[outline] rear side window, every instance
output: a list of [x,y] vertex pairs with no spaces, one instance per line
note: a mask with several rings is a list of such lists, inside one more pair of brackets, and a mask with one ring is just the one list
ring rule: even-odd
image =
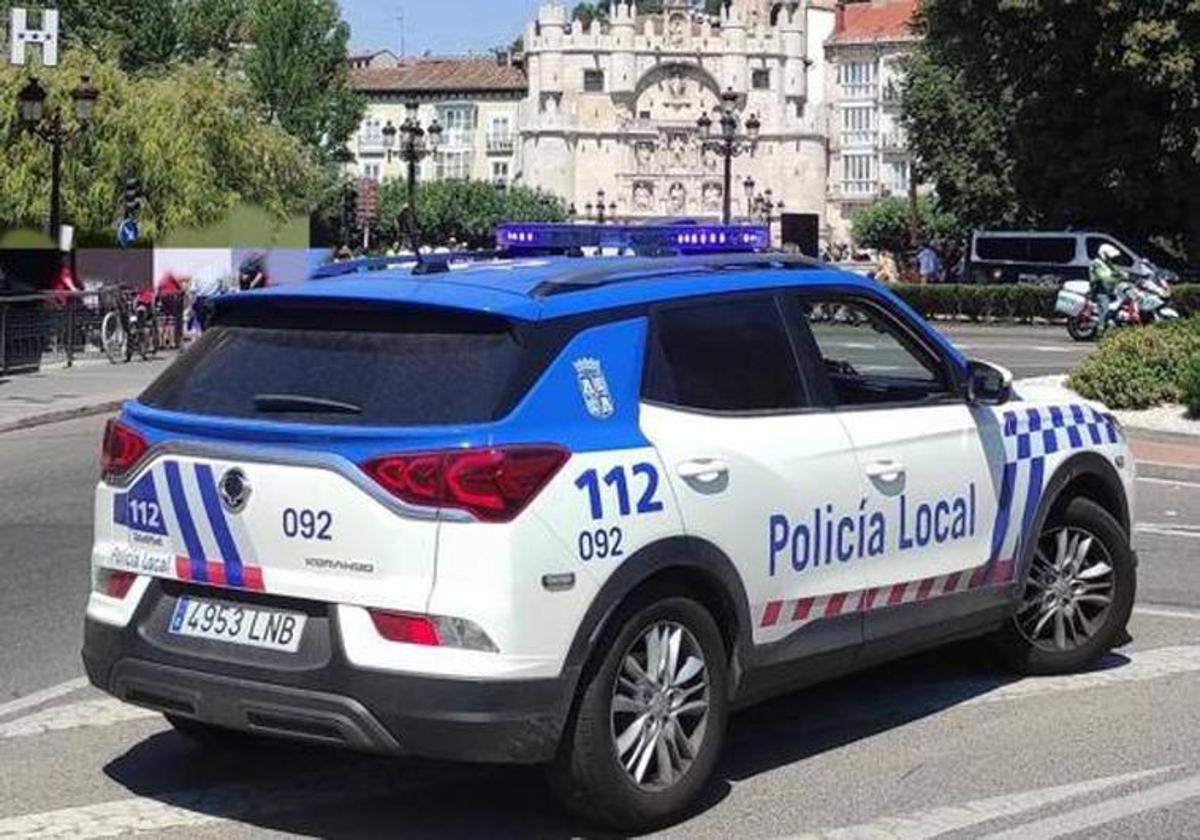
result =
[[730,300],[664,309],[655,314],[644,397],[654,402],[691,409],[722,412],[748,412],[798,409],[806,405],[802,383],[783,319],[774,298],[728,299]]
[[526,355],[511,324],[502,319],[436,310],[358,311],[335,306],[320,310],[270,309],[260,306],[255,314],[237,313],[220,319],[180,360],[142,395],[141,401],[151,406],[197,414],[279,421],[385,426],[430,425],[482,422],[501,416],[514,402],[514,387],[529,380],[522,366]]
[[1038,237],[1029,240],[1029,258],[1032,263],[1069,264],[1075,260],[1077,248],[1077,240],[1072,237]]
[[991,260],[1021,262],[1026,260],[1028,253],[1028,240],[1020,237],[979,237],[976,242],[976,253],[978,258],[982,260]]

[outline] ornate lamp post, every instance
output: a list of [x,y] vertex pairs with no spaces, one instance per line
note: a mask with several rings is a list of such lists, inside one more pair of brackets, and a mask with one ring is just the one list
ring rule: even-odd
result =
[[51,146],[52,160],[49,232],[52,238],[58,240],[62,222],[61,173],[64,146],[89,129],[93,115],[95,103],[101,92],[91,82],[89,77],[85,75],[71,92],[75,113],[75,128],[64,125],[61,110],[57,108],[46,109],[47,93],[35,77],[31,77],[18,94],[18,106],[21,125]]
[[[393,154],[397,155],[407,164],[407,225],[410,243],[414,253],[419,252],[418,230],[415,203],[418,162],[437,152],[441,145],[444,131],[435,117],[426,130],[417,119],[418,103],[411,100],[406,106],[407,117],[398,129],[389,119],[382,131],[387,160],[391,161]],[[397,148],[397,136],[400,142]]]
[[[739,118],[735,109],[739,97],[731,89],[722,94],[720,106],[715,113],[716,121],[704,112],[697,122],[704,148],[722,156],[724,166],[723,213],[723,224],[730,225],[732,212],[732,161],[734,157],[749,153],[756,147],[761,124],[756,115],[752,114],[743,122],[744,134],[739,134]],[[714,123],[719,126],[720,134],[713,136]]]
[[[599,224],[604,224],[607,218],[611,220],[615,215],[617,210],[617,206],[615,202],[611,202],[606,205],[606,193],[604,189],[598,189],[596,196],[597,200],[594,205],[590,202],[585,203],[585,216],[592,218]],[[606,208],[608,212],[608,216],[606,218]],[[593,206],[595,210],[593,215]]]
[[776,211],[782,213],[786,203],[781,199],[777,200],[773,199],[773,192],[770,188],[754,197],[752,201],[752,215],[756,216],[764,222],[767,227],[769,241],[771,236],[771,229],[776,216]]

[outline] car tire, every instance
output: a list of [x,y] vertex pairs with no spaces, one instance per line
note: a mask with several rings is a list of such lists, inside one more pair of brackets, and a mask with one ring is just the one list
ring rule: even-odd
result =
[[[1136,561],[1127,532],[1109,512],[1088,498],[1073,498],[1060,508],[1043,527],[1014,614],[997,636],[998,649],[1006,663],[1021,675],[1047,675],[1073,673],[1094,665],[1104,654],[1127,639],[1126,629],[1136,594]],[[1058,572],[1063,545],[1069,557]]]
[[[626,606],[612,621],[582,679],[577,707],[569,720],[556,759],[548,769],[551,786],[567,808],[596,823],[623,832],[643,831],[667,824],[683,816],[698,799],[719,758],[728,712],[728,655],[714,619],[706,608],[685,594],[649,593]],[[673,680],[660,679],[660,684],[674,684],[679,687],[646,701],[643,715],[630,710],[635,679],[626,658],[631,657],[651,676],[655,674],[647,667],[652,633],[663,643],[679,645]],[[674,717],[666,710],[677,707],[681,712],[699,696],[707,700],[702,723],[691,711]],[[664,753],[678,778],[666,783],[659,762]],[[645,719],[638,736],[624,753],[618,754],[639,720]],[[674,760],[689,748],[693,754],[678,772]],[[690,662],[698,652],[703,670],[683,680],[695,666]],[[651,682],[637,682],[639,690],[649,691]],[[696,688],[702,678],[706,685],[701,691]],[[640,784],[633,774],[643,772]],[[678,642],[671,637],[678,630]]]

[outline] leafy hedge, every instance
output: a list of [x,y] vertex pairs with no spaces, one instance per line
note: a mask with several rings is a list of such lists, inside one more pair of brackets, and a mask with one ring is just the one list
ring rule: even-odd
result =
[[1200,420],[1200,353],[1191,359],[1184,376],[1184,401],[1192,418]]
[[[963,317],[973,320],[1010,320],[1029,321],[1035,318],[1052,319],[1059,318],[1054,309],[1058,288],[1035,285],[987,285],[953,284],[918,285],[899,284],[891,287],[914,308],[928,318],[943,317]],[[1200,284],[1181,284],[1173,288],[1173,305],[1185,313],[1200,313]]]
[[1200,318],[1189,319],[1145,328],[1113,331],[1103,338],[1098,350],[1077,368],[1068,381],[1069,386],[1087,398],[1099,400],[1114,409],[1143,409],[1167,402],[1178,403],[1188,400],[1194,411],[1200,408]]

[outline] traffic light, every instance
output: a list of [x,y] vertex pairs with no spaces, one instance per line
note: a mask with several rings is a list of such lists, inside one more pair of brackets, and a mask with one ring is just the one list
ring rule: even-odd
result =
[[133,177],[126,179],[122,196],[123,200],[123,217],[129,219],[136,218],[141,202],[141,192],[139,179]]

